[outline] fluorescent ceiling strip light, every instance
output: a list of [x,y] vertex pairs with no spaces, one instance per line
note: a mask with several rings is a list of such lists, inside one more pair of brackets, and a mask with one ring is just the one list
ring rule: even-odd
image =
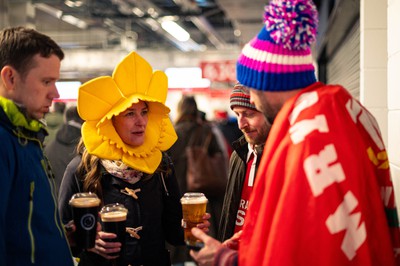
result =
[[76,7],[81,7],[83,3],[84,2],[77,0],[79,1],[75,1],[67,0],[63,3],[69,7],[73,8]]
[[176,23],[173,21],[168,21],[169,20],[161,22],[161,25],[163,29],[173,36],[173,37],[182,42],[188,41],[190,38],[190,34]]
[[86,22],[80,19],[70,15],[65,15],[61,17],[62,20],[70,24],[82,29],[86,29],[87,27],[87,26]]
[[46,4],[40,3],[36,4],[34,4],[34,7],[53,16],[57,18],[60,18],[62,15],[62,11],[58,9],[52,7]]

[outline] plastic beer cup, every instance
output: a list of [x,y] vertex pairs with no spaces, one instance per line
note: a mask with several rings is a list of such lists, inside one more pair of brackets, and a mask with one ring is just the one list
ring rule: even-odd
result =
[[96,231],[97,227],[99,204],[100,206],[100,200],[95,193],[89,193],[77,193],[72,196],[69,202],[72,209],[74,223],[76,227],[76,231],[74,235],[77,246],[84,249],[93,248],[95,245]]
[[203,193],[191,192],[184,194],[180,201],[181,201],[183,214],[183,221],[182,225],[184,229],[184,239],[186,244],[188,248],[196,250],[200,250],[205,244],[192,235],[191,230],[194,226],[195,228],[198,224],[203,222],[203,216],[206,212],[206,208],[208,200]]
[[[100,214],[103,226],[103,231],[116,234],[118,236],[114,239],[107,239],[107,241],[117,242],[121,242],[121,251],[123,251],[125,245],[126,231],[126,222],[128,210],[124,206],[123,204],[115,203],[106,205],[101,209]],[[116,257],[119,253],[109,254]]]

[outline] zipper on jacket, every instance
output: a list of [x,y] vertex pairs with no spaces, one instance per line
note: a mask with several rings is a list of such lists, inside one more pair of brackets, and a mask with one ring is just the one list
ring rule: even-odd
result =
[[33,195],[35,187],[35,184],[33,180],[30,184],[29,204],[28,225],[28,230],[30,238],[31,246],[31,263],[34,264],[35,262],[35,241],[34,236],[32,230],[32,224],[33,204]]
[[43,153],[44,159],[41,160],[41,162],[42,166],[46,174],[48,182],[49,182],[51,195],[52,196],[54,209],[53,216],[55,223],[56,226],[62,238],[65,237],[63,227],[61,226],[61,222],[57,215],[58,214],[57,203],[55,192],[55,186],[54,175],[51,169],[50,163]]
[[164,190],[166,194],[166,196],[169,196],[169,192],[167,188],[165,183],[164,176],[163,172],[160,172],[161,176],[162,183],[164,188]]

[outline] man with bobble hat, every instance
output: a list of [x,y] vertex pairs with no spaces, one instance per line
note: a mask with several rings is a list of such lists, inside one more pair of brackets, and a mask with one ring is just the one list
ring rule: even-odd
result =
[[230,157],[229,166],[229,174],[227,186],[225,193],[218,233],[218,239],[223,241],[233,236],[233,234],[242,230],[245,216],[248,208],[248,202],[254,186],[255,175],[262,156],[262,152],[271,127],[271,125],[262,113],[256,109],[255,105],[250,102],[250,93],[248,88],[238,83],[234,87],[230,95],[230,107],[237,117],[237,125],[243,135],[232,143],[233,151]]
[[266,143],[256,178],[237,252],[194,229],[192,233],[206,243],[204,249],[190,254],[202,265],[281,265],[400,265],[399,225],[387,154],[376,119],[340,85],[327,85],[316,81],[310,46],[314,42],[317,29],[317,11],[311,0],[272,0],[265,10],[265,23],[259,34],[244,47],[237,63],[237,78],[240,83],[250,88],[251,100],[273,125]]

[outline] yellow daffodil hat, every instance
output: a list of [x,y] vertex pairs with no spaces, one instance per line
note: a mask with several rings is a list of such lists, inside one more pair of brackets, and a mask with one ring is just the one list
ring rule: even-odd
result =
[[[112,77],[104,76],[93,79],[80,86],[78,94],[77,105],[79,114],[84,121],[82,128],[82,138],[88,152],[103,159],[114,160],[119,160],[134,169],[147,173],[154,173],[161,161],[162,157],[161,151],[166,151],[176,142],[177,136],[170,119],[168,115],[170,110],[165,104],[168,88],[168,82],[166,74],[161,71],[154,71],[149,63],[135,52],[131,52],[115,67]],[[149,107],[148,122],[146,127],[144,143],[136,148],[125,144],[117,133],[112,122],[112,117],[116,116],[140,100],[147,102]]]

